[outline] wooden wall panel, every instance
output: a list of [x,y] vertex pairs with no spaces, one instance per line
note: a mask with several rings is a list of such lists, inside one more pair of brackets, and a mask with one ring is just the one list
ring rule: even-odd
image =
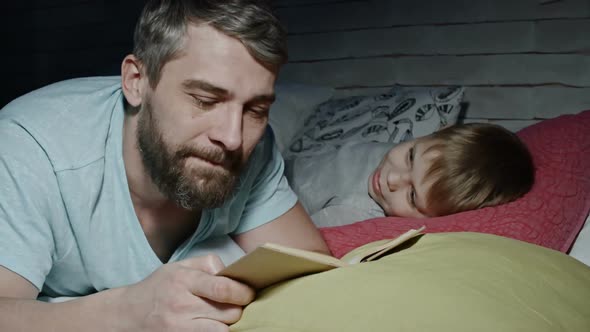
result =
[[295,35],[289,37],[290,58],[292,62],[337,58],[376,56],[384,56],[392,54],[416,54],[420,55],[439,54],[503,53],[510,52],[525,52],[533,49],[533,38],[534,28],[532,24],[524,22],[504,23],[448,26],[427,26],[358,30],[353,31]]
[[586,37],[590,29],[590,19],[584,19],[560,20],[540,22],[536,25],[535,38],[536,43],[535,50],[541,52],[567,51],[574,52],[583,52],[590,55],[590,38]]
[[551,118],[561,114],[574,114],[584,110],[590,109],[590,89],[561,88],[557,87],[553,88],[549,87],[542,87],[534,89],[533,102],[533,107],[535,110],[535,118]]
[[394,84],[413,85],[533,85],[558,84],[581,87],[590,87],[590,66],[590,57],[582,55],[570,54],[545,55],[533,54],[515,55],[467,56],[414,56],[390,58],[386,57],[303,63],[288,63],[281,73],[280,81],[290,81],[301,83],[325,85],[337,87],[378,86]]
[[370,0],[359,2],[342,2],[319,5],[279,8],[278,13],[291,33],[317,32],[398,26],[405,25],[466,23],[563,18],[587,18],[590,14],[590,3],[586,0],[574,0],[560,1],[544,4],[537,0],[476,0],[472,1],[458,0],[435,1],[431,0]]
[[558,87],[546,87],[522,88],[517,87],[507,88],[487,88],[467,87],[466,92],[465,100],[470,104],[466,116],[476,118],[507,119],[543,119],[552,118],[562,114],[574,114],[586,109],[590,109],[590,88],[582,88],[582,89]]
[[[470,106],[467,116],[475,119],[495,116],[502,121],[546,118],[590,107],[590,38],[584,37],[590,26],[590,0],[564,0],[545,3],[539,0],[304,0],[274,0],[280,16],[289,29],[290,62],[282,72],[279,80],[335,86],[339,95],[383,91],[393,84],[416,85],[463,85],[467,87],[466,101]],[[0,28],[4,30],[1,74],[7,88],[0,93],[0,107],[14,97],[45,84],[78,76],[117,74],[123,56],[131,50],[133,26],[145,0],[110,1],[106,0],[32,0],[28,1],[3,1],[0,5]]]
[[420,26],[371,29],[310,34],[289,35],[290,62],[392,55],[399,54],[412,55],[449,55],[534,53],[564,53],[590,49],[590,38],[564,38],[564,36],[581,36],[582,31],[590,31],[590,19],[560,20],[537,22],[513,22],[470,24],[439,26]]
[[289,63],[282,68],[278,81],[296,82],[297,83],[322,85],[336,87],[373,86],[378,86],[389,85],[396,82],[393,70],[393,62],[391,58],[375,58],[373,59],[360,59],[306,63]]
[[411,0],[388,1],[383,0],[349,1],[305,5],[298,1],[284,0],[280,12],[289,29],[290,62],[281,73],[280,80],[337,87],[336,96],[364,95],[383,92],[395,84],[410,86],[436,85],[461,85],[466,87],[467,120],[489,119],[515,129],[538,120],[590,108],[590,39],[585,37],[585,31],[590,31],[590,0],[555,1],[521,0],[470,1],[452,0],[447,1]]

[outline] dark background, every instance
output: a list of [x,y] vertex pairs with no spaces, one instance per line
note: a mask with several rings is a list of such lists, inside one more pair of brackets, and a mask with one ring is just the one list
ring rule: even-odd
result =
[[144,0],[126,0],[122,1],[102,0],[19,0],[15,1],[1,1],[0,6],[0,37],[2,50],[0,57],[1,63],[5,65],[0,68],[1,80],[0,91],[0,108],[15,98],[39,87],[69,78],[101,75],[119,75],[122,58],[132,51],[132,39],[134,26],[144,4]]
[[[272,0],[281,19],[289,31],[290,62],[280,74],[287,81],[336,87],[340,94],[369,94],[394,84],[416,85],[449,84],[470,87],[470,101],[480,103],[471,108],[480,112],[471,114],[472,118],[530,119],[544,118],[588,108],[590,39],[585,37],[590,25],[590,3],[585,0]],[[47,84],[71,78],[104,75],[119,75],[122,58],[132,51],[133,29],[146,0],[0,0],[0,108],[15,98]],[[508,109],[519,108],[518,118]],[[400,67],[397,62],[410,64]]]
[[[92,76],[119,75],[121,60],[132,51],[134,27],[146,0],[0,0],[0,40],[1,44],[0,61],[4,65],[0,67],[0,109],[12,100],[28,92],[48,84],[71,78]],[[301,4],[313,6],[315,1],[332,3],[332,0],[292,0],[296,7]],[[286,0],[277,0],[272,2],[277,9],[285,7]]]

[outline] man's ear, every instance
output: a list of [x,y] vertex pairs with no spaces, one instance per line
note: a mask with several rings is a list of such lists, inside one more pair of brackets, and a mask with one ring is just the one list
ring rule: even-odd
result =
[[133,107],[137,107],[141,104],[145,86],[147,82],[147,77],[142,70],[141,62],[133,55],[131,54],[125,57],[122,63],[121,70],[122,89],[128,103]]

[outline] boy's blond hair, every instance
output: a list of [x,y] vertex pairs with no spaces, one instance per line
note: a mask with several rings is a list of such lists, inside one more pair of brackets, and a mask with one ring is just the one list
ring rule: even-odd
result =
[[428,151],[434,150],[440,152],[434,159],[426,174],[426,179],[435,179],[427,196],[427,205],[432,214],[439,216],[501,204],[514,200],[529,191],[534,181],[534,168],[532,158],[527,148],[515,134],[500,126],[484,123],[472,123],[452,126],[441,130],[422,139],[434,140],[434,144],[429,147]]

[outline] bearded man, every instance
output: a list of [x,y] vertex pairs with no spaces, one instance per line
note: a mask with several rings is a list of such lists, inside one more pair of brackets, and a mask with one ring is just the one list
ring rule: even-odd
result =
[[[265,2],[253,0],[214,1],[149,0],[136,26],[134,52],[123,59],[120,77],[84,78],[57,83],[19,98],[0,111],[0,278],[0,329],[8,331],[202,331],[224,331],[241,316],[242,307],[252,301],[255,293],[247,285],[215,275],[224,265],[216,255],[187,257],[210,239],[228,236],[246,253],[266,241],[327,253],[328,249],[283,176],[283,162],[267,126],[269,109],[274,99],[274,85],[279,68],[286,60],[285,33]],[[39,302],[39,296],[76,298],[62,303]]]

